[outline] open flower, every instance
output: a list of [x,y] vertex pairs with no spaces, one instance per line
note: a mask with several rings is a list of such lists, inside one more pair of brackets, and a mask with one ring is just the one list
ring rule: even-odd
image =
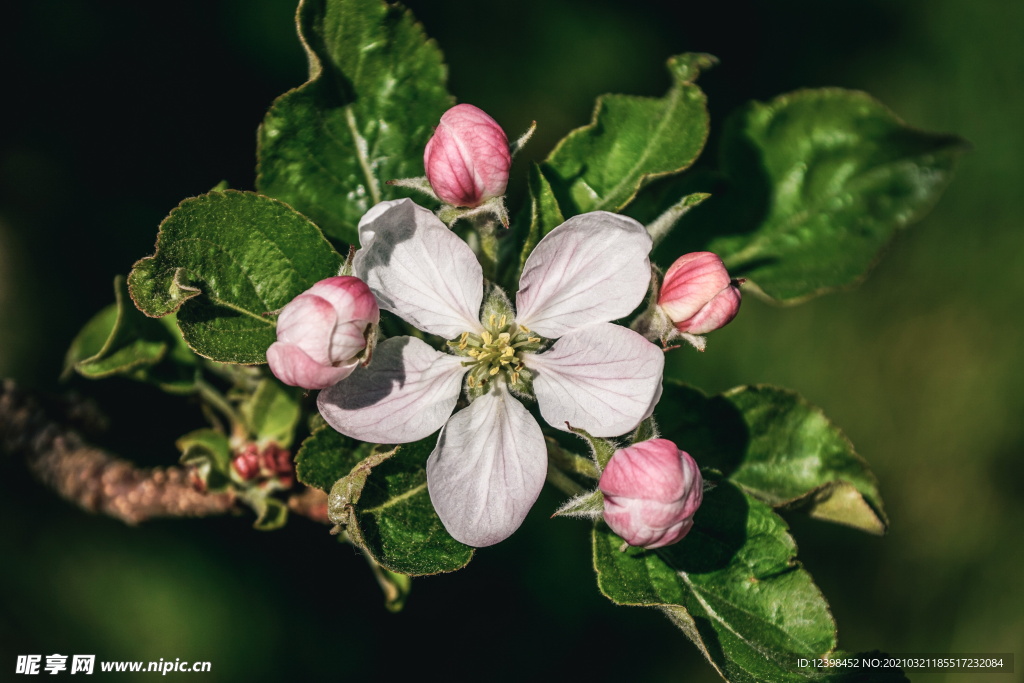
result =
[[[537,422],[513,394],[536,397],[541,416],[552,426],[566,431],[568,423],[598,436],[617,436],[633,429],[651,413],[661,393],[664,353],[635,332],[608,322],[629,314],[643,299],[649,283],[651,239],[642,225],[629,218],[601,211],[570,218],[542,239],[525,264],[514,312],[500,291],[492,292],[485,305],[483,272],[471,248],[430,212],[405,199],[379,203],[362,218],[359,227],[361,247],[354,259],[355,273],[369,285],[380,305],[421,330],[449,339],[450,353],[439,352],[416,337],[393,337],[377,346],[372,364],[318,395],[318,407],[325,420],[339,432],[364,441],[387,443],[415,442],[443,427],[426,467],[430,498],[446,529],[460,542],[479,547],[501,542],[518,528],[539,494],[547,474],[545,439]],[[452,416],[463,387],[473,402]]]

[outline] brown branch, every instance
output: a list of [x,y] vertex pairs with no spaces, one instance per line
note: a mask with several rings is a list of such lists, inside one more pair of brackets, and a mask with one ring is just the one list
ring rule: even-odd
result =
[[[188,470],[178,467],[141,468],[86,443],[78,432],[61,422],[102,424],[102,418],[84,401],[69,398],[58,409],[62,421],[55,421],[33,396],[18,389],[13,381],[5,380],[0,388],[0,443],[7,452],[24,457],[29,469],[35,477],[62,497],[87,511],[112,516],[132,525],[157,517],[202,517],[223,514],[235,508],[234,492],[205,494],[192,487]],[[317,521],[326,521],[326,496],[324,500],[324,520],[320,519],[319,510],[311,502],[312,495],[309,491],[291,497],[308,501],[305,506],[289,502],[290,508]]]

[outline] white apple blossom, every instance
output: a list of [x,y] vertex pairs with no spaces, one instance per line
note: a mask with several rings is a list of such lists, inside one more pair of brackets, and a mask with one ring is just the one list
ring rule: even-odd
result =
[[[318,407],[325,420],[340,433],[371,443],[404,443],[420,440],[442,428],[426,467],[430,499],[446,529],[461,542],[482,548],[505,539],[518,528],[540,493],[547,474],[547,447],[538,422],[515,396],[535,396],[541,416],[553,427],[566,431],[568,423],[601,438],[625,434],[650,415],[662,392],[663,352],[634,331],[608,322],[628,315],[643,301],[649,284],[651,239],[644,227],[630,218],[601,211],[572,217],[541,240],[527,260],[516,297],[516,315],[500,290],[490,294],[485,305],[483,271],[471,248],[430,212],[407,199],[382,202],[371,209],[358,224],[361,247],[354,257],[354,273],[367,283],[380,305],[425,332],[449,339],[450,354],[437,351],[420,339],[410,336],[390,338],[378,345],[371,364],[319,394]],[[472,402],[452,416],[463,389]]]

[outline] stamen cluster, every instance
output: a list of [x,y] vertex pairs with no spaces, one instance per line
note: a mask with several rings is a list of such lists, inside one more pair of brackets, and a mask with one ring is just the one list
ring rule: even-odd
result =
[[457,355],[467,356],[472,359],[462,362],[462,367],[472,367],[468,375],[467,384],[470,389],[481,387],[491,378],[504,371],[506,382],[512,385],[519,384],[520,374],[524,371],[521,353],[526,352],[537,352],[543,342],[542,338],[533,335],[528,328],[508,319],[507,315],[503,314],[499,317],[492,313],[487,320],[481,321],[485,329],[479,335],[469,332],[463,332],[459,339],[446,342]]

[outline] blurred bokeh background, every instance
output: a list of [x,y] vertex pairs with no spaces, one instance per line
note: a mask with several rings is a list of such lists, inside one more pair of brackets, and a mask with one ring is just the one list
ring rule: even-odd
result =
[[[935,211],[897,238],[864,286],[792,308],[774,308],[749,298],[736,322],[711,337],[708,352],[675,351],[672,373],[711,392],[758,381],[797,389],[842,427],[878,475],[893,527],[884,539],[790,515],[801,557],[832,604],[843,649],[900,652],[1018,652],[1017,674],[974,676],[981,681],[1024,681],[1024,319],[1024,6],[1017,0],[730,0],[716,3],[586,0],[415,0],[410,6],[447,53],[453,94],[486,109],[514,136],[536,118],[539,128],[525,155],[540,158],[569,129],[588,122],[595,95],[608,91],[658,95],[668,86],[663,59],[686,50],[712,52],[723,63],[700,78],[713,116],[712,144],[725,114],[748,98],[764,99],[801,87],[834,85],[871,91],[915,127],[961,134],[975,146]],[[213,662],[205,680],[423,679],[717,681],[694,647],[656,611],[613,606],[596,591],[585,523],[547,518],[559,498],[547,491],[521,531],[455,574],[416,580],[404,613],[388,614],[364,559],[306,519],[295,519],[281,532],[255,533],[249,517],[147,523],[139,529],[83,513],[36,485],[19,462],[0,459],[0,662],[6,678],[17,654],[92,653],[105,660],[189,659]],[[159,221],[183,198],[204,192],[223,179],[240,190],[254,187],[255,130],[272,98],[305,81],[305,59],[293,29],[294,0],[182,0],[168,4],[120,0],[53,0],[11,4],[0,24],[0,373],[36,390],[55,391],[65,347],[82,324],[112,298],[112,278],[152,250]],[[114,423],[103,445],[145,464],[172,463],[174,437],[202,421],[198,409],[125,380],[72,384],[97,399]],[[913,681],[972,681],[971,675],[911,674]],[[175,410],[188,424],[166,419]]]

